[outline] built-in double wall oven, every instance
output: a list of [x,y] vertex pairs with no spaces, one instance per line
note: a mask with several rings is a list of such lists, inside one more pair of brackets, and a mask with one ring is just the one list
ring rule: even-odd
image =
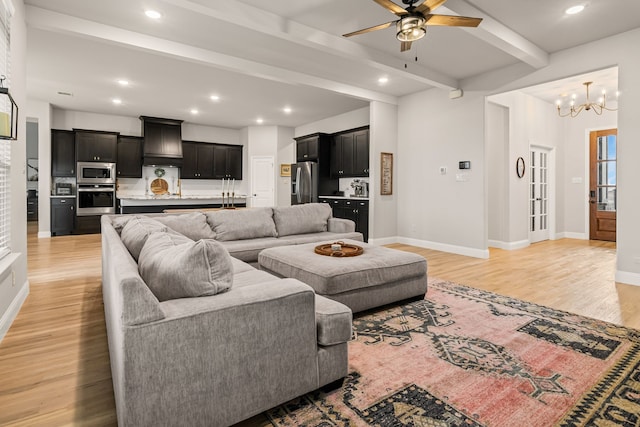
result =
[[77,215],[82,216],[111,214],[115,214],[116,210],[116,195],[115,186],[116,182],[115,173],[115,163],[89,162],[78,162],[77,167]]

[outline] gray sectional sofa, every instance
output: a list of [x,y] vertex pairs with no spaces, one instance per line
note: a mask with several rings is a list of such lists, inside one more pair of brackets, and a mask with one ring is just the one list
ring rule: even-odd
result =
[[344,377],[348,368],[347,343],[351,336],[351,311],[344,305],[315,294],[312,288],[296,279],[280,279],[250,265],[256,261],[260,248],[331,239],[362,238],[349,220],[334,220],[324,203],[280,208],[268,208],[183,214],[102,216],[102,265],[103,295],[116,407],[119,426],[221,426],[235,423]]

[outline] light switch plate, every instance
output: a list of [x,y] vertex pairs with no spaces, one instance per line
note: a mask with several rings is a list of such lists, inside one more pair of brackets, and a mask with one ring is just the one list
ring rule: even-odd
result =
[[440,169],[440,174],[442,175],[446,175],[447,171],[447,168],[443,166],[441,166]]

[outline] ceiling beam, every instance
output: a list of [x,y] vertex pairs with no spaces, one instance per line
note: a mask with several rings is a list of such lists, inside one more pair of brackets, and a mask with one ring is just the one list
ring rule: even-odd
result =
[[543,68],[549,64],[549,54],[530,41],[470,4],[464,0],[448,0],[446,4],[437,9],[437,13],[465,16],[479,17],[483,19],[482,23],[475,29],[461,28],[470,34],[490,44],[523,62],[537,69]]
[[186,10],[239,26],[290,42],[305,46],[377,69],[392,76],[407,78],[426,85],[446,89],[453,89],[458,87],[458,81],[442,73],[421,65],[413,64],[410,68],[405,68],[406,60],[396,57],[336,35],[313,28],[283,17],[240,2],[233,1],[217,2],[209,2],[206,6],[190,0],[164,0],[164,2]]
[[327,90],[368,101],[378,101],[396,105],[398,101],[397,97],[390,95],[283,68],[215,52],[181,43],[139,33],[59,13],[29,5],[25,5],[27,25],[33,28],[84,37],[131,48],[139,49],[159,55],[201,64],[242,74],[283,83],[303,85]]

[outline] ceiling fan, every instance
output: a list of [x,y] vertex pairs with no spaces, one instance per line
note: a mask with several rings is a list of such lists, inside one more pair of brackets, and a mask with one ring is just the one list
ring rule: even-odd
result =
[[430,13],[448,0],[426,0],[418,6],[413,5],[420,0],[402,0],[408,7],[404,9],[390,0],[373,0],[400,18],[400,19],[342,35],[345,37],[349,37],[374,31],[385,29],[395,24],[397,32],[396,38],[401,41],[401,52],[411,49],[411,43],[425,36],[427,26],[448,26],[477,27],[483,19],[481,18],[432,14]]

